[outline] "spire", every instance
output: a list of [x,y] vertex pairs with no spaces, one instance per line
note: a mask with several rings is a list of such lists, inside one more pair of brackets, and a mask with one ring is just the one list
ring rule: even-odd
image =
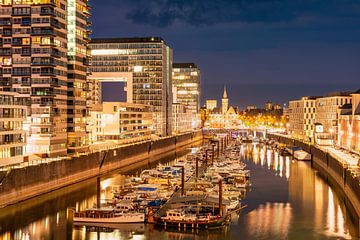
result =
[[224,84],[224,88],[223,99],[227,99],[228,98],[227,95],[226,87]]

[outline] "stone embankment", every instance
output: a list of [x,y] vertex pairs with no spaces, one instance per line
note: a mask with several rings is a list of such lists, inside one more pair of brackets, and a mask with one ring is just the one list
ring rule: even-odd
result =
[[94,177],[100,176],[116,170],[135,165],[142,166],[151,163],[169,155],[178,149],[203,140],[202,131],[198,131],[170,137],[162,138],[155,141],[150,141],[133,144],[77,156],[57,161],[45,162],[38,165],[32,165],[21,168],[15,168],[5,171],[0,171],[0,208],[64,187]]

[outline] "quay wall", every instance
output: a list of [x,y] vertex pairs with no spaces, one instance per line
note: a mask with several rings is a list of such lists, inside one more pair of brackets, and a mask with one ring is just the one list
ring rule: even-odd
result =
[[153,141],[143,142],[136,144],[121,146],[116,148],[90,153],[56,161],[49,162],[22,168],[14,168],[5,172],[0,172],[0,207],[4,207],[60,188],[114,171],[136,165],[141,165],[159,160],[161,158],[173,153],[178,149],[197,142],[202,141],[202,133],[199,131],[192,133],[188,133],[176,136],[168,137]]
[[360,178],[354,174],[351,168],[348,164],[342,162],[327,152],[322,150],[315,146],[293,139],[284,136],[272,134],[268,134],[269,138],[277,140],[279,142],[287,144],[289,146],[298,146],[312,155],[311,163],[313,168],[320,172],[320,174],[326,178],[330,184],[339,188],[344,194],[344,198],[343,200],[346,206],[350,209],[352,213],[355,213],[358,220],[360,216]]

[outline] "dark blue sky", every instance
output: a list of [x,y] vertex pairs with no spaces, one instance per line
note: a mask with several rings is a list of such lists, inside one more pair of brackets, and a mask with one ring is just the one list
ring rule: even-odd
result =
[[281,103],[305,95],[319,95],[338,90],[357,90],[360,86],[360,0],[195,0],[91,0],[92,9],[93,37],[114,37],[161,36],[173,49],[175,62],[194,62],[202,69],[202,82],[203,100],[210,98],[221,98],[222,86],[226,83],[231,104],[243,107],[249,104],[261,105],[265,101],[270,100]]

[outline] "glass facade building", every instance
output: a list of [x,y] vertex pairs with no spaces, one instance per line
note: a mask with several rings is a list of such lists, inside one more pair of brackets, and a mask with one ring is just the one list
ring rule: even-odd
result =
[[201,77],[200,73],[200,69],[193,63],[173,63],[173,80],[174,94],[176,94],[175,98],[177,103],[185,104],[192,114],[199,114],[200,110],[200,77]]
[[122,73],[130,73],[132,76],[127,84],[127,90],[132,91],[131,98],[128,102],[139,104],[152,105],[155,114],[153,128],[156,134],[163,136],[171,135],[172,130],[172,50],[162,39],[155,36],[150,38],[125,38],[103,39],[92,39],[90,44],[91,52],[91,71],[93,75],[102,76],[116,76]]

